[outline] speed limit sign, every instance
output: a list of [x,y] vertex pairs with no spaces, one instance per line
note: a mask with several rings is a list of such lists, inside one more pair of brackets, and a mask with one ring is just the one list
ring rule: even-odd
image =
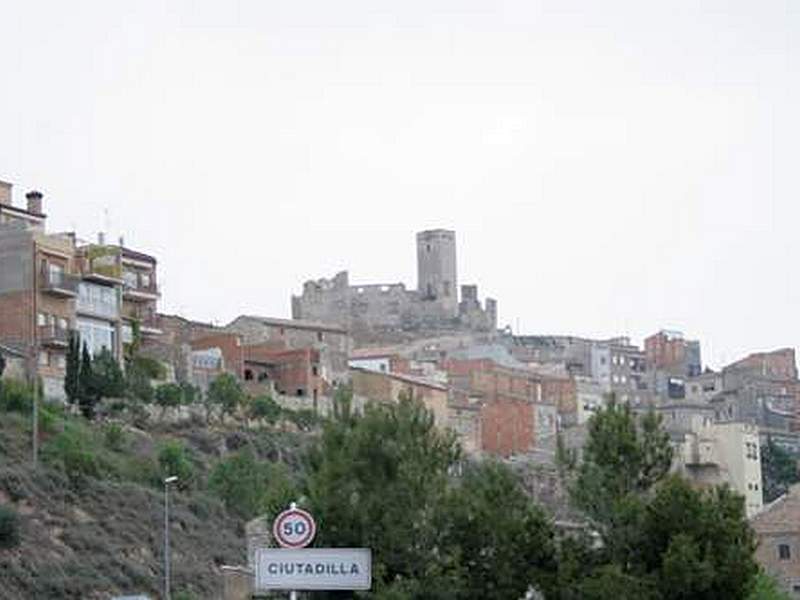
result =
[[273,536],[280,546],[287,548],[297,549],[306,547],[314,538],[316,531],[316,524],[311,514],[304,510],[298,508],[293,503],[290,509],[285,510],[278,515],[273,524]]

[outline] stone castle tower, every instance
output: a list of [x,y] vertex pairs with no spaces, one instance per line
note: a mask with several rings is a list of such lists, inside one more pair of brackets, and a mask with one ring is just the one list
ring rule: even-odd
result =
[[436,303],[440,308],[443,315],[447,317],[458,317],[458,299],[456,249],[455,232],[450,230],[437,229],[420,232],[416,235],[418,267],[418,293],[424,301]]

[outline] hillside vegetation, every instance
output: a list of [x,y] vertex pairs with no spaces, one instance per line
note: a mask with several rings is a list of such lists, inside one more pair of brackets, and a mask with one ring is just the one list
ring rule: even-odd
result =
[[[40,411],[41,445],[39,468],[31,468],[31,407],[23,386],[6,380],[0,405],[0,554],[0,599],[52,598],[106,599],[114,594],[148,593],[158,598],[163,579],[164,476],[178,473],[180,481],[170,495],[173,598],[182,600],[219,597],[222,585],[218,568],[222,564],[240,565],[245,562],[244,521],[265,509],[270,497],[262,493],[256,502],[242,503],[234,480],[227,476],[231,464],[257,465],[262,487],[272,483],[285,494],[290,494],[309,435],[264,428],[253,430],[218,425],[177,427],[151,424],[145,432],[121,421],[106,420],[90,422],[49,406]],[[274,502],[285,502],[279,495]]]

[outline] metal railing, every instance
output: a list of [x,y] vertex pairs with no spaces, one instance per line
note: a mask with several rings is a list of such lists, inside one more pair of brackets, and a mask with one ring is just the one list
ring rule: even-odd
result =
[[70,274],[58,271],[44,270],[41,274],[40,280],[42,289],[46,291],[63,292],[74,295],[78,293],[78,286],[80,278]]
[[39,342],[44,345],[67,345],[69,340],[69,330],[53,324],[46,325],[42,325],[38,327],[38,334]]

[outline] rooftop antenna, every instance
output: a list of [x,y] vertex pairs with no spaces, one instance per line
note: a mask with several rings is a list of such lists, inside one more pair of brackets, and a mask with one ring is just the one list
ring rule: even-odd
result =
[[110,220],[109,211],[108,206],[104,207],[104,229],[105,233],[110,234]]

